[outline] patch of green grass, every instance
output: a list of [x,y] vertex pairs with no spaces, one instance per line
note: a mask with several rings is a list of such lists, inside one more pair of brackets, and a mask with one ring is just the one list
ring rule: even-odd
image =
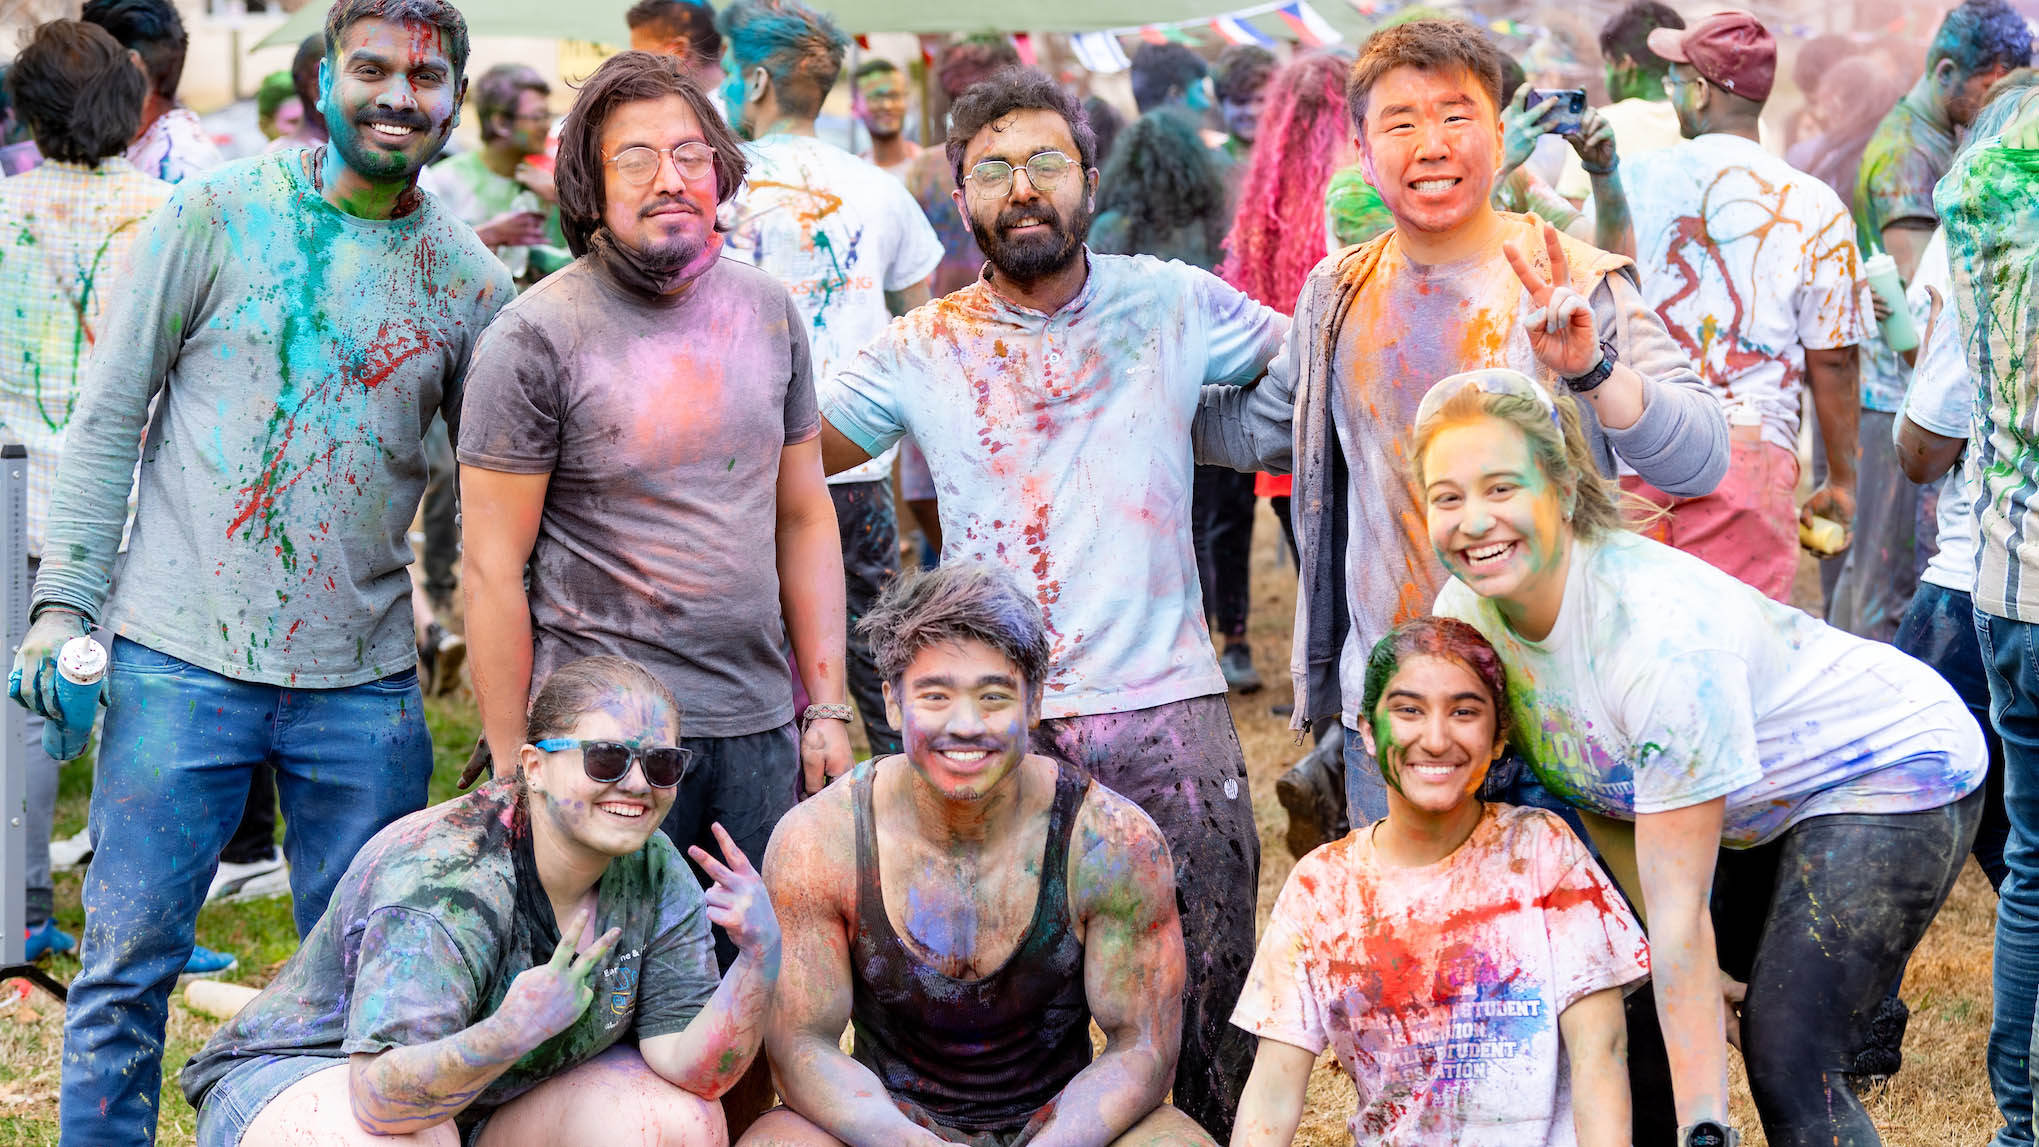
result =
[[[57,1097],[62,1036],[62,1008],[38,993],[31,996],[26,1013],[15,1007],[10,987],[0,997],[0,1147],[56,1147]],[[221,979],[258,987],[267,983],[298,946],[289,897],[208,905],[199,913],[197,942],[238,956],[239,966]],[[195,1114],[175,1084],[175,1073],[208,1039],[218,1024],[182,1008],[174,995],[165,1049],[158,1141],[166,1147],[186,1147],[194,1141]],[[456,783],[479,736],[480,720],[470,698],[462,696],[426,702],[426,715],[434,746],[434,768],[428,799],[435,804],[459,795]],[[91,786],[90,755],[66,766],[61,774],[54,840],[69,837],[86,824]],[[83,934],[82,871],[72,870],[55,874],[58,926],[75,937]],[[42,966],[54,977],[68,983],[81,968],[74,955],[50,957]]]

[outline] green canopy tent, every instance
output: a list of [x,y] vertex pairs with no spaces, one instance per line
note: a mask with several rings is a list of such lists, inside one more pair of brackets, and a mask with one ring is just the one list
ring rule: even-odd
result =
[[[1126,29],[1149,25],[1201,23],[1203,37],[1215,37],[1207,21],[1252,5],[1238,0],[1035,0],[1005,12],[994,12],[981,5],[931,3],[927,0],[814,0],[851,34],[892,33],[941,34],[1046,31],[1064,33]],[[621,43],[626,31],[624,15],[633,0],[585,0],[567,4],[557,0],[475,0],[462,6],[473,35],[528,37]],[[323,0],[312,0],[261,41],[261,47],[294,45],[321,28],[328,6]],[[1375,22],[1362,16],[1345,0],[1313,0],[1312,7],[1351,42],[1360,40]],[[1276,39],[1294,39],[1294,34],[1279,16],[1269,12],[1246,21]]]

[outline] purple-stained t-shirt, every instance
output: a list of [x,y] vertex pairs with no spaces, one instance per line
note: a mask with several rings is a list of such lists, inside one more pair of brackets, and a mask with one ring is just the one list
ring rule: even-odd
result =
[[725,256],[677,294],[655,300],[624,285],[592,254],[540,282],[504,310],[476,348],[467,388],[457,457],[464,466],[507,473],[551,475],[531,564],[530,604],[534,641],[532,692],[560,664],[599,652],[626,656],[656,673],[682,704],[688,736],[740,736],[777,728],[793,719],[792,679],[780,649],[784,634],[776,556],[776,495],[781,451],[820,432],[804,320],[784,286],[771,276]]
[[[408,816],[385,828],[360,850],[337,886],[325,914],[266,989],[214,1035],[180,1073],[179,1084],[194,1107],[233,1068],[262,1055],[323,1056],[340,1063],[353,1054],[416,1046],[453,1036],[496,1012],[517,975],[549,959],[560,941],[559,927],[537,877],[529,827],[510,783],[491,782],[466,795]],[[462,1117],[464,1122],[599,1054],[627,1034],[642,1040],[683,1031],[711,998],[719,981],[701,887],[669,839],[655,832],[639,851],[612,860],[596,887],[595,935],[617,927],[621,934],[589,981],[595,997],[578,1021],[521,1058],[487,1087]]]

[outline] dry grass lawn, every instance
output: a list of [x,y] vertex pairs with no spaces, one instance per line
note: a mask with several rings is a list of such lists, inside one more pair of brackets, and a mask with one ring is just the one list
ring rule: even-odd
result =
[[[1998,1124],[1982,1064],[1990,1007],[1989,971],[1995,897],[1972,863],[1910,967],[1904,993],[1913,1010],[1904,1071],[1867,1100],[1889,1147],[1982,1147]],[[1290,700],[1286,672],[1293,573],[1277,562],[1279,530],[1263,508],[1256,535],[1253,636],[1256,660],[1269,687],[1253,697],[1233,697],[1232,708],[1245,749],[1264,853],[1258,901],[1263,919],[1293,862],[1281,841],[1286,822],[1274,794],[1274,781],[1300,751],[1272,706]],[[0,1147],[53,1146],[62,1010],[38,994],[17,1005],[11,992],[0,997]],[[213,906],[201,918],[202,940],[241,953],[243,967],[233,980],[260,985],[289,954],[293,936],[287,912],[274,900],[266,904]],[[1326,1059],[1312,1078],[1309,1115],[1297,1140],[1298,1147],[1328,1147],[1349,1142],[1343,1123],[1353,1104],[1352,1088]],[[430,706],[440,764],[433,795],[443,800],[473,739],[473,712],[465,699]],[[173,1069],[201,1045],[214,1025],[177,1004],[172,1006],[168,1062]],[[193,1113],[170,1088],[165,1092],[160,1143],[182,1147],[191,1144]],[[84,822],[86,779],[83,768],[67,772],[58,833],[66,836]],[[60,923],[75,934],[81,922],[76,875],[59,878]],[[1736,1080],[1736,1116],[1750,1145],[1764,1143],[1744,1087]],[[58,960],[51,969],[66,980],[78,970],[75,960]]]

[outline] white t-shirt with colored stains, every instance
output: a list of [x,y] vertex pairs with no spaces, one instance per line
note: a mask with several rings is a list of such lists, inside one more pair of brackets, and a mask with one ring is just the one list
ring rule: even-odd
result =
[[1741,136],[1708,134],[1624,162],[1624,182],[1634,223],[1645,297],[1710,386],[1727,402],[1751,402],[1762,415],[1765,440],[1785,450],[1796,449],[1807,351],[1853,346],[1871,337],[1861,306],[1854,222],[1833,189]]
[[1014,305],[981,279],[899,319],[818,391],[824,418],[874,458],[908,434],[921,446],[934,480],[944,539],[942,558],[1002,565],[1033,593],[1044,611],[1052,653],[1041,713],[1046,718],[1129,711],[1226,691],[1208,635],[1191,536],[1192,424],[1203,384],[1245,385],[1258,378],[1282,342],[1288,320],[1203,270],[1149,257],[1090,254],[1087,281],[1075,299],[1051,315]]
[[[898,179],[851,153],[812,137],[774,134],[744,145],[749,164],[744,184],[730,204],[734,222],[723,247],[727,255],[751,263],[783,282],[805,319],[815,378],[825,378],[844,365],[892,321],[884,293],[903,290],[927,278],[941,262],[945,249],[917,202]],[[829,477],[830,484],[880,480],[890,475],[894,452],[886,452],[859,466]]]
[[1552,813],[1532,808],[1488,804],[1473,835],[1451,855],[1432,865],[1410,868],[1383,865],[1374,852],[1371,825],[1310,853],[1292,871],[1275,905],[1232,1022],[1257,1035],[1320,1053],[1328,1046],[1356,1086],[1358,1105],[1348,1125],[1356,1143],[1418,1147],[1571,1147],[1577,1143],[1558,1019],[1569,1006],[1594,992],[1636,984],[1649,974],[1645,933],[1574,833]]
[[1520,638],[1504,623],[1497,604],[1453,579],[1438,596],[1435,613],[1471,622],[1495,647],[1507,668],[1516,744],[1546,788],[1573,806],[1623,820],[1726,798],[1722,845],[1736,849],[1760,845],[1812,816],[1848,813],[1901,813],[1937,809],[1979,786],[1988,763],[1980,728],[1959,696],[1933,669],[1888,645],[1856,637],[1779,602],[1691,555],[1630,533],[1574,544],[1558,621],[1541,643]]

